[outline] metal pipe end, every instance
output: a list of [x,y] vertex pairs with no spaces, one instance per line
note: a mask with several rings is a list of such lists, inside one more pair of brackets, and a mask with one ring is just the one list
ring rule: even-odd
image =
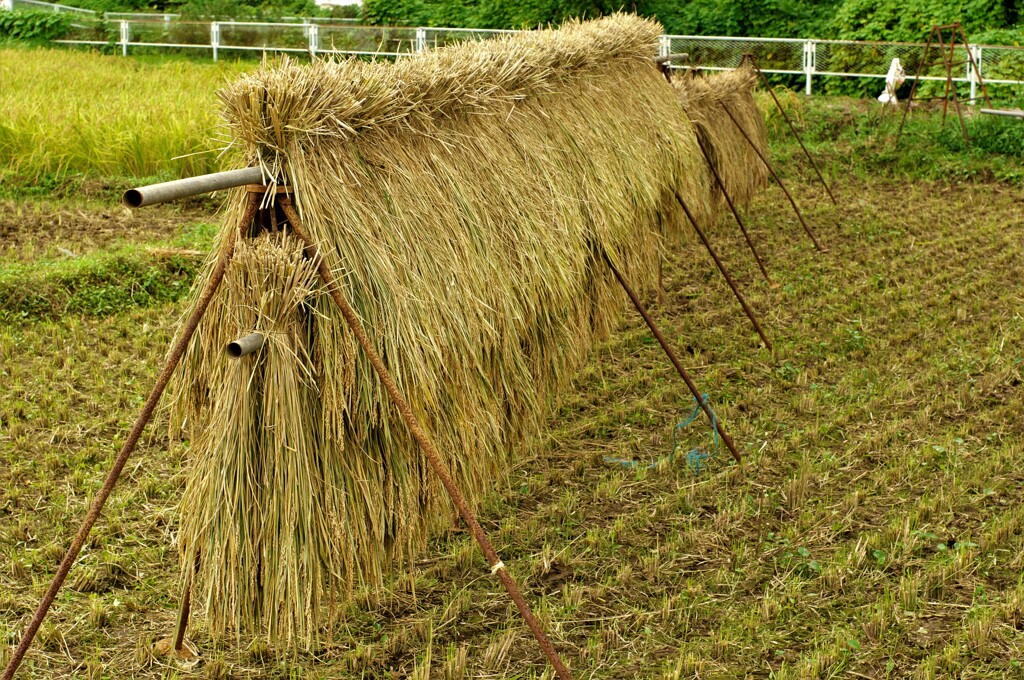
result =
[[137,189],[130,189],[125,191],[122,197],[122,201],[123,205],[129,208],[138,208],[142,206],[143,200],[142,193]]
[[226,352],[229,357],[236,359],[258,351],[263,345],[265,341],[265,335],[255,332],[231,342],[226,347]]

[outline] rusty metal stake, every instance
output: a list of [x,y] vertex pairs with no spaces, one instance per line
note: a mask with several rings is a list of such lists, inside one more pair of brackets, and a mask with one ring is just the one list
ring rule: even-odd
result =
[[[213,296],[222,280],[228,264],[233,255],[238,232],[232,230],[208,282],[184,326],[178,342],[173,346],[166,363],[113,464],[111,469],[83,521],[48,588],[20,640],[2,675],[2,680],[12,680],[23,659],[84,544],[103,507],[151,417],[174,371],[197,328]],[[245,215],[255,215],[255,206],[248,207]]]
[[794,125],[778,99],[773,89],[770,85],[766,77],[759,67],[753,54],[747,54],[743,56],[749,59],[752,66],[755,70],[772,98],[778,110],[787,124],[793,136],[797,141],[825,189],[834,205],[838,206],[837,200],[813,158],[804,144]]
[[733,441],[722,425],[719,418],[716,418],[692,379],[679,360],[666,339],[662,334],[635,292],[611,261],[606,252],[602,251],[603,259],[640,314],[685,383],[695,399],[715,427],[722,439],[726,444],[731,454],[737,463],[742,463],[742,458]]
[[675,196],[704,245],[732,290],[765,346],[770,352],[773,348],[771,343],[766,336],[757,320],[756,316],[749,306],[730,275],[717,255],[686,204],[680,195],[676,192]]
[[766,281],[773,287],[777,285],[772,282],[769,274],[748,233],[737,209],[728,193],[724,183],[712,159],[702,143],[698,139],[698,145],[701,150],[709,168],[731,211]]
[[189,574],[183,589],[182,597],[179,609],[178,619],[173,637],[171,650],[173,655],[178,655],[182,651],[190,616],[191,608],[191,594],[195,578],[199,571],[200,565],[200,558],[197,553],[195,560],[193,570]]
[[179,654],[182,650],[186,631],[189,620],[191,608],[191,592],[193,584],[193,577],[190,573],[184,588],[180,605],[179,614],[173,638],[172,652]]
[[818,251],[823,253],[827,250],[820,243],[810,228],[805,221],[789,191],[786,188],[781,179],[763,154],[726,105],[723,103],[722,108],[729,117],[753,150],[764,164],[787,197],[805,231]]
[[547,637],[497,553],[443,464],[439,454],[431,440],[419,424],[410,406],[398,389],[393,378],[367,336],[358,317],[341,292],[327,264],[320,256],[317,248],[303,228],[300,218],[287,195],[278,197],[278,202],[289,222],[292,230],[304,243],[307,256],[317,263],[318,272],[329,294],[341,312],[416,442],[420,447],[433,471],[437,475],[463,520],[480,546],[491,568],[492,574],[497,576],[519,611],[560,680],[571,680],[572,676]]

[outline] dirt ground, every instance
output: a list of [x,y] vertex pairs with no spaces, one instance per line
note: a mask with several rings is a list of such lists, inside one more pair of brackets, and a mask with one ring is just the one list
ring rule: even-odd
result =
[[65,197],[26,200],[0,199],[0,258],[6,263],[79,256],[109,248],[120,243],[156,242],[171,239],[190,224],[214,220],[218,204],[216,198],[205,198],[180,204],[149,207],[144,210],[129,210],[119,203],[121,190],[119,186],[91,182]]

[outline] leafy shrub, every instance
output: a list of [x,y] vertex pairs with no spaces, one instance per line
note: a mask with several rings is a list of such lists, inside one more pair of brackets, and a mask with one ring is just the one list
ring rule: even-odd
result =
[[973,125],[971,142],[977,149],[993,153],[997,153],[1024,158],[1024,120],[1006,117],[982,116]]
[[686,3],[673,0],[647,0],[635,3],[632,8],[641,14],[659,19],[668,32],[674,34],[805,38],[820,37],[830,17],[836,12],[842,0],[692,0]]
[[17,10],[15,11],[0,12],[0,41],[34,42],[38,43],[60,38],[65,35],[70,27],[71,18],[68,14],[44,11],[28,10],[30,11]]
[[845,0],[840,7],[831,26],[830,32],[840,39],[859,40],[921,42],[925,41],[932,26],[962,22],[969,40],[975,43],[973,32],[1005,28],[1018,21],[1019,15],[1013,1],[1000,3],[989,0],[956,0],[949,2],[935,2],[931,0]]

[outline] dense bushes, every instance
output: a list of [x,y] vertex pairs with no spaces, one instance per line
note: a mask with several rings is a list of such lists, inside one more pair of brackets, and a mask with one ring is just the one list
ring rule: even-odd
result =
[[24,42],[42,42],[62,37],[70,27],[71,16],[67,14],[44,11],[19,11],[0,12],[0,43],[13,41]]
[[971,38],[973,34],[993,34],[989,42],[1016,44],[1024,42],[1024,0],[802,0],[634,0],[626,3],[603,0],[523,0],[519,2],[502,2],[498,0],[364,0],[365,19],[371,23],[395,25],[454,26],[478,28],[523,28],[559,22],[569,17],[594,16],[622,9],[657,18],[671,34],[828,38],[889,41],[924,41],[931,25],[962,21]]
[[[595,17],[624,9],[657,19],[673,34],[776,37],[924,42],[932,25],[962,22],[970,40],[979,44],[1024,45],[1024,0],[761,0],[536,0],[363,0],[363,20],[376,25],[442,26],[480,28],[528,28],[559,23],[569,17]],[[358,17],[358,5],[330,10],[318,7],[313,0],[70,0],[73,4],[98,11],[135,11],[147,9],[180,13],[189,18],[266,20],[283,16],[313,16],[329,14]],[[46,40],[67,29],[66,16],[36,12],[17,12],[0,15],[0,40]]]
[[839,5],[831,30],[835,38],[855,40],[878,40],[915,42],[926,40],[931,25],[961,22],[970,37],[972,33],[994,29],[1006,29],[1019,22],[1019,9],[1024,3],[1020,0],[1005,0],[1001,3],[990,0],[956,0],[950,1],[918,0],[846,0]]

